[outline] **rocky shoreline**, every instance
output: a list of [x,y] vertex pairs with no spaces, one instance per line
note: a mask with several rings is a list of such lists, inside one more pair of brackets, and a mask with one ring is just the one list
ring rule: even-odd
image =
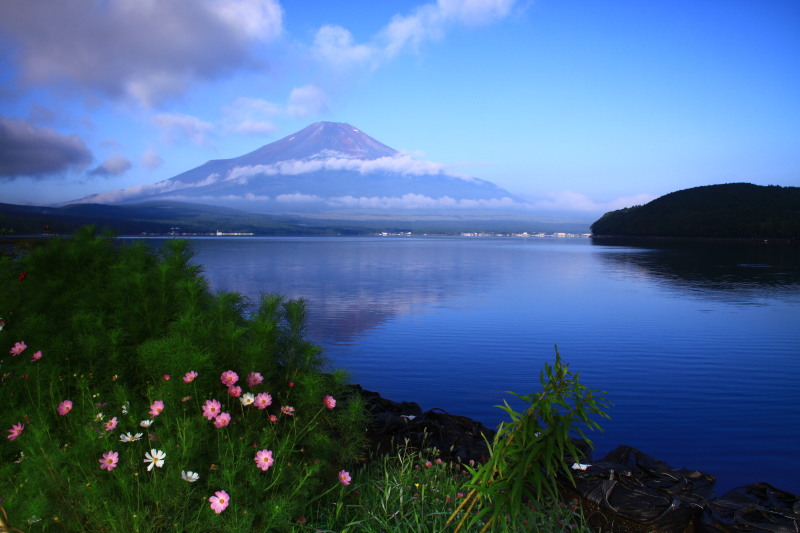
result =
[[[592,460],[589,446],[579,446],[586,456],[581,462],[589,463],[573,471],[574,485],[561,483],[564,498],[579,500],[590,525],[604,531],[624,533],[731,533],[757,531],[776,533],[795,533],[800,530],[800,497],[763,483],[755,483],[729,491],[721,497],[714,497],[713,490],[716,478],[710,474],[684,469],[676,469],[665,463],[627,446],[621,446],[597,461]],[[436,408],[425,411],[415,402],[399,402],[383,398],[379,393],[363,389],[360,385],[350,385],[353,392],[361,396],[372,419],[368,425],[367,436],[372,451],[377,454],[390,453],[398,446],[409,446],[417,449],[436,448],[444,459],[465,462],[482,462],[490,456],[487,442],[492,442],[497,432],[477,421]]]
[[366,407],[372,418],[367,429],[367,434],[372,450],[378,453],[390,452],[395,446],[404,445],[419,449],[434,447],[439,450],[444,458],[466,462],[473,460],[477,462],[482,461],[490,455],[487,441],[492,442],[496,431],[467,417],[451,414],[442,409],[435,408],[425,411],[415,402],[399,402],[383,398],[379,393],[363,389],[360,385],[351,385],[352,389],[364,399]]

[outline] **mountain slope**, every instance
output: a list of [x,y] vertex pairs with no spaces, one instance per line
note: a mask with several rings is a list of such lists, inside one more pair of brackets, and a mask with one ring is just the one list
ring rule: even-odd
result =
[[747,183],[734,183],[699,187],[673,192],[644,205],[609,212],[591,225],[592,234],[599,236],[674,237],[743,238],[777,238],[800,239],[800,187],[760,186]]
[[100,229],[109,229],[121,235],[188,233],[253,233],[259,235],[348,235],[369,233],[370,229],[340,221],[320,222],[294,217],[249,213],[228,208],[172,202],[146,202],[133,205],[75,204],[60,207],[26,206],[0,203],[0,236],[7,231],[12,235],[29,235],[45,233],[66,235],[72,233],[80,227],[91,224]]
[[125,204],[156,200],[183,201],[236,208],[253,212],[315,212],[320,213],[353,210],[372,210],[378,212],[412,210],[468,210],[513,207],[520,200],[507,191],[487,181],[450,172],[444,165],[415,159],[386,146],[352,126],[344,123],[320,122],[311,125],[298,132],[239,157],[212,161],[156,184],[97,194],[79,201],[83,203],[100,203]]
[[121,235],[188,233],[206,234],[223,233],[250,233],[268,236],[293,236],[362,235],[386,232],[391,233],[411,232],[421,234],[457,234],[463,232],[488,233],[543,232],[551,233],[560,232],[583,233],[588,229],[588,223],[564,221],[560,222],[549,222],[499,216],[483,219],[476,217],[421,217],[416,220],[367,217],[359,220],[340,218],[280,216],[252,213],[221,207],[173,202],[147,202],[132,205],[72,204],[61,207],[26,206],[0,203],[0,242],[3,235],[70,234],[83,226],[91,224],[100,229],[109,229]]

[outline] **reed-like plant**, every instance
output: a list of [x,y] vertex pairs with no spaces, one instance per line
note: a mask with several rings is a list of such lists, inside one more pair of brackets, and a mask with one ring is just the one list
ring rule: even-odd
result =
[[[392,453],[374,457],[353,473],[359,483],[343,488],[330,499],[320,501],[308,516],[302,516],[297,530],[321,532],[401,532],[436,533],[454,530],[448,525],[448,519],[466,498],[466,485],[472,477],[468,469],[477,467],[474,462],[463,464],[456,459],[449,459],[437,449],[417,449],[401,446]],[[521,502],[516,513],[502,516],[497,520],[498,529],[511,532],[540,533],[564,532],[589,533],[589,529],[576,502],[545,502],[541,504],[525,500]],[[477,533],[484,525],[473,509],[471,516],[479,519],[463,530]]]
[[506,515],[514,516],[523,510],[525,501],[543,502],[559,500],[558,477],[569,483],[573,482],[571,466],[585,455],[576,442],[584,441],[590,449],[592,445],[583,429],[600,430],[596,417],[609,418],[605,410],[611,405],[603,396],[605,392],[590,389],[579,382],[579,373],[570,373],[567,363],[563,363],[557,348],[554,365],[546,363],[540,375],[541,392],[524,395],[508,392],[528,405],[523,413],[517,412],[505,401],[501,407],[510,417],[512,421],[501,423],[490,447],[490,459],[478,468],[468,468],[473,477],[468,484],[469,492],[448,522],[458,519],[456,531],[484,520],[481,532],[500,525]]

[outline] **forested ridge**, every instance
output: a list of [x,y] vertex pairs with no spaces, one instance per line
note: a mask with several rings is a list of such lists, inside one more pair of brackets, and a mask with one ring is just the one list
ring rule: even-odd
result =
[[763,238],[800,239],[800,187],[762,186],[746,183],[733,183],[698,187],[674,192],[642,205],[608,212],[591,225],[592,235],[599,236],[672,237],[691,238]]

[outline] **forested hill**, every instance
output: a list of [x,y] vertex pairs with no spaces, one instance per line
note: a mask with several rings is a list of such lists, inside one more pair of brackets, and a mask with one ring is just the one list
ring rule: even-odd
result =
[[644,205],[608,212],[591,225],[592,234],[598,236],[672,237],[691,238],[765,238],[800,239],[800,187],[762,186],[745,183],[733,183],[698,187],[670,193]]

